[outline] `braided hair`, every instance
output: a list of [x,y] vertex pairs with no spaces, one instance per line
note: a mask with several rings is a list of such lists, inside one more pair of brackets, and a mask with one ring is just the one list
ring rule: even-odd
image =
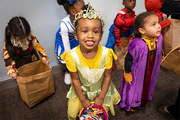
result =
[[30,35],[31,29],[29,24],[26,19],[20,16],[21,17],[16,17],[18,16],[14,17],[8,22],[8,24],[5,29],[5,38],[6,46],[5,46],[11,56],[14,57],[15,51],[13,45],[11,43],[11,37],[18,37],[23,36],[27,35],[26,36]]

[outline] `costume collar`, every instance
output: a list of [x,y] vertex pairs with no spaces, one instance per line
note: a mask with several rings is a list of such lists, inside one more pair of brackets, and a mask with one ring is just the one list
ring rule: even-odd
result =
[[14,47],[18,47],[26,49],[27,47],[28,49],[29,41],[30,39],[31,41],[31,36],[29,35],[27,39],[23,41],[15,39],[12,35],[11,38],[11,43]]
[[150,51],[156,49],[156,42],[158,41],[157,37],[153,38],[147,37],[143,35],[142,34],[141,39],[143,39],[145,41],[148,46],[150,50]]

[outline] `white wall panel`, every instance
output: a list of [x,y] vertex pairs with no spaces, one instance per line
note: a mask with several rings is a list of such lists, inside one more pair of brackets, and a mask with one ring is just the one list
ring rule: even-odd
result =
[[[54,41],[56,32],[58,29],[59,21],[66,16],[66,13],[63,7],[64,6],[59,6],[56,1],[57,0],[0,0],[0,62],[0,82],[10,78],[7,75],[7,71],[5,68],[3,58],[2,59],[3,53],[3,52],[4,30],[8,22],[12,17],[17,16],[22,16],[26,18],[31,26],[32,31],[36,36],[45,50],[50,59],[50,66],[54,66],[58,64],[57,60],[54,54]],[[109,28],[119,10],[123,8],[122,1],[123,0],[85,0],[85,4],[86,3],[90,2],[93,6],[93,7],[101,12],[103,16],[104,22],[105,20],[105,25],[103,38],[100,44],[105,45],[109,31]],[[135,9],[136,13],[138,14],[141,12],[145,11],[144,5],[144,1],[138,0],[140,1],[137,0],[137,3]]]

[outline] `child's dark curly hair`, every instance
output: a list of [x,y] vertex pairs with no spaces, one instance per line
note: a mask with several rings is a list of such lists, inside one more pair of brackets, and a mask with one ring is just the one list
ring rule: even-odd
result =
[[57,0],[57,2],[59,5],[63,5],[64,9],[66,10],[67,14],[70,14],[69,8],[75,4],[77,2],[75,1],[70,2],[66,0]]
[[140,13],[136,18],[134,22],[134,29],[133,36],[136,37],[141,38],[141,34],[138,29],[140,28],[144,28],[144,25],[146,21],[145,19],[149,16],[152,15],[157,15],[153,12],[142,12],[144,13]]

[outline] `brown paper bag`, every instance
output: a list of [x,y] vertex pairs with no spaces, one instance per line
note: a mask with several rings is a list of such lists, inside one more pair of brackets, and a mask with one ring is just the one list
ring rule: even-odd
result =
[[39,60],[40,61],[37,61],[27,64],[24,65],[19,68],[18,69],[17,84],[18,82],[19,89],[21,96],[21,97],[26,104],[30,107],[34,106],[36,104],[44,99],[53,93],[54,93],[54,85],[52,73],[51,74],[52,69],[47,65],[46,65]]
[[128,39],[130,38],[125,37],[121,37],[121,43],[122,41],[121,49],[116,45],[115,44],[114,51],[117,57],[117,61],[116,59],[115,63],[118,70],[121,69],[123,69],[124,59],[124,57],[127,51],[127,47],[130,40]]
[[180,43],[180,20],[176,19],[168,19],[171,21],[171,25],[168,27],[164,28],[162,32],[163,38],[163,42],[162,47],[165,54],[166,55],[176,46]]
[[179,45],[169,52],[161,63],[161,66],[176,74],[179,78],[180,76],[180,43]]

